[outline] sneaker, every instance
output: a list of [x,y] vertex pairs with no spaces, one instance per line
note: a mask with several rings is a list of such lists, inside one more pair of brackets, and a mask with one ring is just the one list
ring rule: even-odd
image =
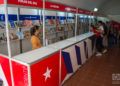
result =
[[97,57],[102,56],[102,53],[97,53],[96,55]]
[[103,54],[107,52],[107,49],[104,49],[102,53],[103,53]]

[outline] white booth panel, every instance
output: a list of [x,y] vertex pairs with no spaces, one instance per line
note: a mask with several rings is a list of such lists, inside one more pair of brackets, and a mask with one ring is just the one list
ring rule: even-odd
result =
[[89,58],[93,55],[92,50],[92,41],[89,39],[87,39],[86,42],[87,42],[88,50],[88,56]]
[[45,15],[48,16],[56,16],[56,11],[45,11]]
[[65,16],[65,12],[57,12],[57,16]]
[[8,14],[17,14],[18,12],[18,8],[12,7],[8,7]]
[[4,7],[0,6],[0,14],[4,14],[5,12],[4,11]]
[[37,9],[31,9],[25,8],[21,8],[20,10],[20,14],[27,15],[37,15],[39,13]]
[[75,14],[72,13],[68,13],[68,17],[74,17]]
[[[17,14],[18,10],[18,8],[12,7],[8,7],[8,14]],[[5,9],[4,7],[0,7],[0,14],[5,14],[4,8]]]

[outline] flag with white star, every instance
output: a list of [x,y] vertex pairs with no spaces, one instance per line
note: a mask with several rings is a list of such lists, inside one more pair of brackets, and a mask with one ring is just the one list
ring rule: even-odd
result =
[[65,72],[60,75],[60,51],[56,53],[55,53],[52,55],[47,57],[43,60],[32,65],[31,68],[32,83],[32,86],[59,86],[60,80],[62,83],[62,81],[65,77],[67,72],[66,71],[65,65],[63,61],[63,59],[61,59],[62,61],[61,60],[62,65],[61,66],[63,72]]

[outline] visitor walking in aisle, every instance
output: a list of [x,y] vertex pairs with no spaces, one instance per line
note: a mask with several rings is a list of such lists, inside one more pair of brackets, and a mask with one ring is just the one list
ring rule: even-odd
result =
[[32,27],[30,31],[31,33],[31,41],[33,51],[35,49],[41,48],[40,47],[42,46],[39,38],[40,32],[39,26],[35,26],[33,27]]

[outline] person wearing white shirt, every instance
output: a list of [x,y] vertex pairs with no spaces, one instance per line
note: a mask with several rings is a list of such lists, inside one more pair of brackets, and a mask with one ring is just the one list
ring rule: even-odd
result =
[[105,49],[104,45],[103,47],[103,39],[104,35],[102,34],[104,34],[104,30],[103,23],[104,22],[100,21],[99,20],[98,25],[97,31],[100,33],[96,40],[96,45],[97,51],[96,56],[102,56],[102,53],[106,53],[107,51],[107,49]]

